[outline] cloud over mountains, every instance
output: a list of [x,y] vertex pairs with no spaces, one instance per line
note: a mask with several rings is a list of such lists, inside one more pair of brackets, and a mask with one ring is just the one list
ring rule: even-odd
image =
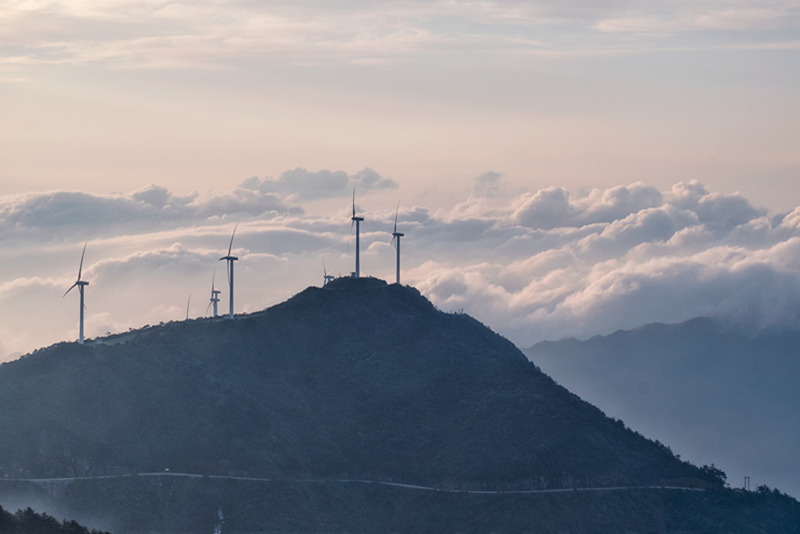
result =
[[[512,196],[502,188],[502,174],[489,172],[477,177],[471,196],[450,207],[400,206],[397,228],[404,233],[402,281],[416,286],[444,310],[465,310],[525,347],[541,339],[600,334],[656,321],[675,322],[702,315],[722,317],[754,329],[794,324],[800,305],[800,209],[772,215],[741,196],[713,192],[697,182],[680,182],[665,192],[641,183],[575,193],[555,186]],[[0,286],[1,357],[76,336],[77,304],[61,294],[74,281],[83,242],[88,241],[84,276],[90,283],[87,292],[87,332],[90,336],[184,317],[188,294],[196,305],[189,316],[199,316],[205,310],[213,272],[216,286],[227,291],[224,265],[217,261],[227,246],[234,223],[239,224],[233,248],[237,256],[236,311],[259,310],[321,281],[323,259],[329,272],[347,275],[352,269],[353,246],[348,209],[353,185],[359,190],[359,212],[366,218],[362,226],[362,269],[365,274],[393,280],[394,252],[390,245],[395,203],[386,200],[399,185],[368,168],[354,174],[338,171],[293,169],[274,179],[251,178],[229,191],[177,195],[155,184],[127,194],[97,195],[69,192],[33,193],[0,198],[0,247],[9,264]],[[331,212],[310,213],[306,201],[337,198],[342,205]]]

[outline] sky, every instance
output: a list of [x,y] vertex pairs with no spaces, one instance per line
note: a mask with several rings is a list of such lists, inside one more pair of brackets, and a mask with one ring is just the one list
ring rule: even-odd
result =
[[225,255],[235,225],[236,312],[251,312],[273,305],[322,280],[323,268],[342,276],[354,269],[354,242],[350,222],[353,187],[362,224],[362,274],[393,280],[394,252],[390,243],[395,214],[403,236],[403,282],[414,285],[444,311],[466,311],[523,348],[543,339],[604,334],[654,321],[675,322],[702,315],[721,317],[753,329],[795,325],[800,301],[800,150],[800,2],[784,0],[744,1],[448,1],[360,2],[208,0],[196,2],[3,0],[0,13],[0,362],[78,334],[78,296],[63,293],[75,280],[85,243],[86,335],[90,337],[186,318],[205,314],[213,278],[227,311]]

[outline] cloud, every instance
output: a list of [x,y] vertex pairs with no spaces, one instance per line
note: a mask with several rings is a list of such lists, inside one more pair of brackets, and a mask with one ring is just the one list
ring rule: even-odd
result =
[[476,177],[473,187],[473,194],[480,197],[491,197],[499,194],[504,181],[504,175],[493,171],[489,171]]
[[365,168],[350,176],[344,171],[336,171],[322,170],[314,172],[299,168],[283,172],[277,180],[253,177],[243,182],[242,187],[266,194],[277,194],[298,202],[321,199],[349,197],[352,193],[354,187],[360,192],[367,192],[386,189],[393,189],[398,187],[397,183],[390,179],[382,177],[372,169]]
[[744,3],[732,3],[707,0],[692,3],[675,2],[672,6],[662,2],[657,2],[644,9],[640,7],[629,10],[619,10],[598,20],[593,26],[597,31],[644,34],[649,33],[667,34],[671,33],[708,30],[723,31],[738,31],[797,27],[800,10],[795,2],[788,0],[775,0],[760,2],[758,6],[749,6]]
[[[459,252],[460,264],[448,258],[456,243],[443,244],[437,251],[440,260],[419,265],[412,274],[424,292],[446,309],[465,309],[491,325],[501,325],[504,332],[521,344],[567,336],[585,337],[655,321],[675,322],[703,315],[722,317],[749,327],[792,326],[800,313],[799,265],[786,264],[798,239],[796,210],[773,219],[738,194],[728,195],[708,191],[700,182],[679,183],[664,194],[642,183],[590,191],[578,197],[561,188],[551,187],[527,194],[504,213],[487,209],[483,233],[477,233],[473,247],[482,251],[481,257],[466,258],[465,252]],[[512,235],[509,242],[502,244],[501,234]]]
[[[472,2],[425,2],[418,0],[393,5],[359,2],[338,2],[335,7],[326,2],[195,2],[191,4],[120,1],[109,2],[5,2],[0,5],[0,34],[10,54],[0,63],[18,67],[42,65],[96,65],[118,69],[220,69],[243,60],[307,65],[333,62],[366,65],[422,57],[434,51],[463,51],[504,54],[526,52],[554,55],[643,52],[660,48],[666,36],[692,31],[706,38],[694,47],[707,48],[729,44],[728,32],[759,32],[753,46],[763,45],[770,33],[797,29],[800,24],[800,10],[791,0],[772,0],[755,7],[705,0],[689,3],[660,0],[648,3],[646,8],[615,0],[600,2]],[[638,36],[635,43],[627,38],[632,34]]]
[[50,237],[80,234],[86,236],[104,235],[111,228],[125,227],[125,231],[136,229],[151,231],[155,228],[166,228],[182,224],[194,225],[211,219],[246,217],[273,217],[278,215],[301,214],[303,209],[286,205],[278,195],[242,186],[225,193],[195,193],[185,196],[175,196],[163,187],[152,184],[129,194],[116,194],[102,195],[63,191],[24,194],[0,197],[0,235],[5,233],[7,237],[28,235],[33,232],[45,232]]
[[[792,326],[800,314],[800,208],[781,214],[769,214],[740,195],[712,191],[692,180],[662,191],[641,183],[573,192],[551,186],[517,197],[500,189],[493,198],[473,197],[435,211],[419,205],[400,206],[397,229],[405,233],[401,280],[417,287],[443,310],[468,312],[521,345],[568,336],[587,337],[654,321],[675,322],[703,315],[719,316],[751,329]],[[130,193],[107,195],[67,192],[33,193],[0,198],[0,250],[6,259],[0,286],[0,335],[7,353],[22,352],[77,335],[74,297],[61,298],[74,279],[84,241],[88,242],[83,276],[87,281],[87,336],[183,318],[188,294],[193,294],[190,317],[204,314],[212,277],[227,292],[225,265],[218,261],[227,249],[234,221],[239,224],[232,250],[236,255],[236,310],[254,311],[282,301],[307,286],[321,283],[324,262],[328,272],[343,274],[353,271],[353,244],[349,214],[336,207],[329,213],[308,213],[288,201],[349,196],[353,184],[368,191],[387,186],[377,172],[367,170],[351,175],[343,172],[294,170],[275,180],[251,179],[228,191],[179,195],[153,184]],[[372,206],[369,196],[359,208],[365,219],[361,228],[362,272],[393,281],[394,253],[390,246],[396,206]],[[493,184],[499,175],[489,174],[475,182]]]
[[514,212],[513,217],[519,224],[532,228],[549,229],[568,226],[582,226],[595,223],[609,223],[644,209],[660,206],[663,200],[660,192],[654,188],[638,182],[629,186],[618,186],[605,190],[594,189],[586,196],[573,200],[566,189],[551,187],[524,196]]

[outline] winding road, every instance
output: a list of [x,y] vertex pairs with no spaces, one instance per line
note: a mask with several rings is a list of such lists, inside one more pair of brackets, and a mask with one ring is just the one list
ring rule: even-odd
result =
[[133,477],[177,477],[203,479],[250,481],[272,483],[276,482],[285,483],[327,483],[368,484],[379,485],[425,491],[448,493],[505,495],[520,494],[534,494],[580,492],[600,492],[634,490],[666,490],[689,491],[704,491],[704,489],[679,486],[625,486],[574,488],[545,489],[503,490],[476,490],[441,488],[421,485],[375,480],[351,479],[276,479],[268,478],[214,475],[205,475],[186,473],[160,472],[151,472],[123,475],[112,475],[80,477],[44,478],[5,478],[0,481],[19,482],[26,482],[42,486],[65,485],[75,481],[114,479]]

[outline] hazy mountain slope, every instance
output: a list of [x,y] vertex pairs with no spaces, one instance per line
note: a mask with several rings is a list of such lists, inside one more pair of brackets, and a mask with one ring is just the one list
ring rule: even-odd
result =
[[731,485],[742,486],[744,474],[750,476],[752,485],[765,484],[800,496],[800,421],[796,413],[800,398],[797,380],[800,375],[800,334],[796,331],[776,331],[753,334],[706,319],[697,319],[676,325],[655,324],[581,342],[574,339],[540,343],[526,350],[531,359],[557,381],[577,394],[647,435],[670,444],[674,451],[693,461],[704,463],[713,462],[727,472]]

